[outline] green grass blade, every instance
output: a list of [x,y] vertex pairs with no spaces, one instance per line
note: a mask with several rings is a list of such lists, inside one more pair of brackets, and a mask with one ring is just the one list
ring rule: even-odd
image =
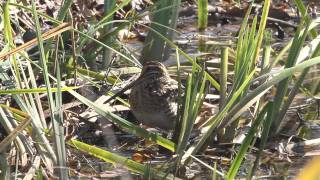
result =
[[[300,0],[294,0],[295,3],[299,11],[302,15],[306,15],[307,14],[307,10],[302,1]],[[310,33],[313,39],[314,38],[318,35],[318,34],[316,30],[314,29],[313,28],[310,32]],[[303,16],[304,21],[308,24],[312,23],[311,22],[311,18],[307,15],[308,16]]]
[[[182,50],[180,48],[167,38],[159,33],[153,29],[145,25],[141,24],[140,25],[147,28],[148,28],[159,36],[166,41],[167,44],[168,42],[168,45],[176,49],[182,55],[191,63],[196,65],[196,68],[200,70],[202,69],[200,65],[195,62],[195,60]],[[220,86],[219,83],[206,72],[205,71],[205,75],[206,77],[214,87],[218,90],[220,90]]]
[[[104,47],[103,58],[102,65],[102,69],[104,69],[110,65],[112,58],[112,53],[109,49],[105,48]],[[111,14],[113,9],[115,8],[116,2],[115,0],[104,0],[104,14],[106,15]],[[107,36],[109,37],[103,42],[106,44],[112,44],[113,42],[113,38],[111,36]],[[104,32],[107,32],[111,30],[113,26],[114,25],[110,24],[104,27]],[[108,19],[108,21],[114,20],[113,19],[113,17],[111,15]]]
[[226,47],[222,49],[221,65],[220,70],[220,88],[221,86],[220,95],[219,104],[219,108],[222,109],[222,108],[226,102],[227,92],[227,83],[228,65],[228,47]]
[[57,17],[57,20],[62,21],[63,21],[68,12],[68,11],[71,6],[73,2],[72,0],[66,0],[61,2],[63,2],[63,3],[60,9],[59,10]]
[[[107,162],[114,163],[116,163],[124,166],[130,170],[137,173],[142,174],[147,170],[146,166],[131,160],[127,158],[110,152],[94,146],[86,144],[82,142],[75,140],[69,140],[71,141],[66,142],[71,146],[82,151],[90,154],[94,156]],[[150,168],[149,170],[151,174],[155,177],[162,179],[173,179],[173,175],[169,174],[167,175],[166,173]],[[177,179],[179,178],[174,178]]]
[[122,128],[127,132],[143,137],[149,140],[151,140],[164,147],[172,151],[175,151],[175,144],[171,141],[167,139],[153,133],[149,132],[144,129],[139,127],[116,115],[103,109],[98,105],[96,104],[72,90],[67,91],[80,101],[96,111],[97,113],[111,121],[115,123]]
[[[151,26],[149,30],[148,34],[144,43],[144,47],[141,53],[140,62],[144,63],[148,61],[159,61],[161,62],[166,60],[169,55],[169,49],[167,44],[165,40],[160,36],[164,36],[171,40],[173,34],[169,28],[163,27],[166,26],[175,29],[177,18],[178,11],[176,10],[179,6],[181,0],[163,0],[157,2],[156,6],[157,10],[164,9],[164,10],[154,12],[154,16],[153,21],[150,26]],[[158,26],[157,24],[161,24],[163,26]],[[153,29],[156,31],[149,31]]]
[[[285,66],[287,68],[289,68],[295,65],[297,61],[300,52],[303,46],[303,44],[308,33],[307,29],[308,31],[309,24],[301,34],[299,30],[300,29],[302,29],[303,23],[301,23],[297,31],[296,32],[287,60]],[[273,128],[278,129],[282,119],[278,119],[276,118],[281,114],[279,114],[282,108],[283,102],[284,104],[284,99],[288,92],[287,92],[290,79],[289,80],[290,76],[280,82],[277,88],[274,105],[271,119],[277,119],[277,120],[278,121],[274,121]],[[274,132],[273,136],[277,134],[275,133]]]
[[[47,64],[47,60],[45,54],[42,37],[41,35],[39,19],[34,0],[32,0],[32,11],[36,26],[36,34],[39,48],[40,52],[40,57],[41,63],[43,70],[44,81],[45,81],[47,92],[49,105],[51,117],[52,122],[58,120],[54,118],[54,114],[53,112],[54,108],[54,104],[53,97],[50,85],[50,82],[48,74],[49,74]],[[57,147],[56,151],[57,153],[53,160],[56,164],[61,165],[61,164],[66,161],[62,159],[62,154],[57,154],[62,151],[61,146],[60,148],[60,143],[57,139],[64,138],[64,134],[60,134],[59,132],[55,131],[54,132],[56,142],[55,144]],[[66,177],[67,176],[61,170],[59,175],[61,179]],[[63,124],[63,122],[56,122],[56,124],[64,125]],[[65,166],[65,165],[66,164],[62,165]]]
[[7,136],[0,142],[0,153],[2,153],[5,149],[6,151],[6,147],[14,141],[14,140],[19,134],[24,129],[30,124],[31,120],[31,118],[29,117],[27,118],[21,123]]
[[244,158],[248,150],[251,143],[254,138],[258,128],[264,120],[266,112],[267,112],[267,106],[270,106],[270,104],[263,108],[263,109],[259,114],[257,118],[254,122],[250,129],[241,145],[236,157],[235,158],[232,162],[232,163],[227,174],[227,179],[234,179]]
[[236,91],[231,99],[221,111],[214,117],[208,120],[203,129],[205,133],[204,134],[196,145],[190,147],[187,151],[182,160],[183,163],[186,162],[187,158],[189,158],[190,154],[193,155],[197,153],[202,147],[205,143],[209,136],[210,137],[212,133],[212,132],[223,119],[226,115],[226,114],[238,98],[244,89],[248,84],[254,73],[254,70],[247,79],[242,85],[237,92]]
[[208,18],[208,0],[198,0],[198,29],[201,31],[206,29],[207,28]]
[[257,37],[258,35],[257,45],[255,50],[254,61],[255,63],[257,60],[259,55],[259,51],[262,44],[263,36],[264,38],[264,33],[267,21],[268,13],[269,13],[270,3],[271,5],[270,0],[265,0],[264,3],[263,7],[262,14],[261,18],[260,23],[258,34]]
[[275,73],[275,72],[268,73],[257,78],[251,81],[253,82],[257,81],[259,79],[263,79],[268,77],[272,77],[267,81],[260,85],[260,86],[253,90],[240,100],[228,113],[226,117],[226,119],[230,119],[238,117],[238,112],[242,109],[248,108],[248,106],[250,106],[254,103],[256,102],[252,100],[263,95],[269,89],[273,86],[278,83],[282,80],[292,75],[297,72],[304,70],[304,69],[315,65],[320,63],[320,57],[316,57],[301,63],[291,68],[286,68],[288,69],[281,70]]
[[[0,90],[0,94],[17,94],[34,93],[45,93],[47,91],[46,88],[33,88],[29,89],[16,89],[12,90],[14,89],[4,90]],[[80,87],[64,87],[60,89],[63,93],[65,91],[78,89]],[[52,88],[52,92],[57,92],[58,89],[56,88]]]
[[266,145],[271,126],[272,126],[272,118],[271,120],[273,108],[272,107],[274,103],[275,102],[269,102],[266,107],[267,114],[266,118],[263,123],[262,130],[261,139],[258,153],[257,153],[255,162],[254,163],[251,172],[252,170],[251,175],[253,176],[255,171],[259,165],[261,155],[265,146]]

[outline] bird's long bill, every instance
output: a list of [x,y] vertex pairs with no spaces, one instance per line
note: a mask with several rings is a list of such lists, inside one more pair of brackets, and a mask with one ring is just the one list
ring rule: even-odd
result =
[[121,95],[126,91],[130,89],[137,84],[141,83],[142,82],[146,79],[150,77],[148,76],[150,76],[154,73],[149,73],[141,76],[140,74],[140,77],[136,80],[126,86],[121,90],[116,93],[108,99],[105,103],[105,104],[110,102],[112,100]]

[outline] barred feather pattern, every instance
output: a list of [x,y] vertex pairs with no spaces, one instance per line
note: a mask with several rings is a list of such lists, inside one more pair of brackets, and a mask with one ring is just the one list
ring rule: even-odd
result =
[[171,78],[170,77],[164,65],[160,63],[156,62],[149,62],[144,66],[141,74],[136,83],[132,88],[129,100],[131,110],[138,121],[139,121],[145,125],[162,129],[168,131],[173,129],[177,120],[177,114],[178,86],[178,82]]

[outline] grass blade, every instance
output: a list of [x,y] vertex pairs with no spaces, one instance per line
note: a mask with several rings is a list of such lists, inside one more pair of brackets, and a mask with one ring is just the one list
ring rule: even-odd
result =
[[[80,150],[90,154],[94,156],[107,162],[120,164],[126,167],[130,170],[134,172],[136,172],[140,174],[144,174],[147,170],[146,166],[131,160],[127,158],[107,151],[97,147],[92,146],[76,140],[72,140],[68,141],[68,144]],[[169,174],[150,168],[149,167],[149,172],[155,177],[162,179],[173,179],[173,175]],[[176,178],[174,179],[180,179],[178,178],[174,177]]]

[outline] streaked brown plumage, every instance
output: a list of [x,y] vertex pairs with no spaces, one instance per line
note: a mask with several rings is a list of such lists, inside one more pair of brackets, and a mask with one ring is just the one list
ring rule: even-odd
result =
[[177,120],[177,108],[178,88],[178,84],[176,80],[171,79],[164,65],[158,62],[151,61],[146,63],[143,68],[141,74],[137,80],[132,87],[130,96],[129,98],[130,108],[136,119],[145,125],[152,127],[156,127],[167,131],[173,129]]

